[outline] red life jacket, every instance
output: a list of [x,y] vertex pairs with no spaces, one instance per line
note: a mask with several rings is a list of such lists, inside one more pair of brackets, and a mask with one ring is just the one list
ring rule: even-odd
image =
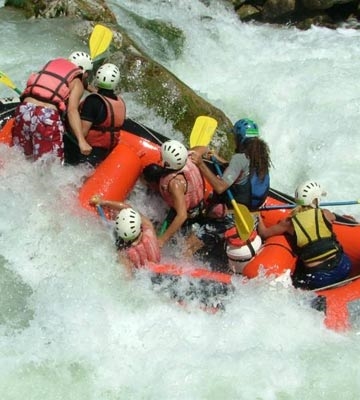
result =
[[170,207],[174,207],[174,201],[168,190],[168,188],[170,181],[180,174],[184,175],[187,185],[185,195],[186,207],[188,211],[198,206],[204,199],[204,182],[201,174],[197,166],[188,158],[184,167],[181,169],[165,176],[160,179],[160,192],[162,196],[165,201]]
[[32,97],[37,100],[55,105],[60,111],[65,111],[70,92],[69,86],[72,81],[83,74],[83,70],[68,60],[66,59],[60,58],[48,62],[41,71],[31,74],[27,82],[27,85],[20,98],[22,102],[25,97]]
[[146,266],[145,265],[150,262],[158,263],[160,260],[160,250],[155,232],[147,226],[143,225],[143,231],[140,240],[137,244],[134,244],[127,248],[125,250],[128,257],[135,266],[136,267]]
[[240,238],[236,227],[234,226],[226,231],[224,235],[225,239],[226,239],[227,243],[233,246],[240,247],[247,245],[248,241],[252,242],[255,238],[257,236],[257,232],[255,228],[250,235],[248,239],[249,240],[243,240]]
[[124,101],[120,98],[114,99],[97,94],[92,94],[100,97],[104,102],[106,106],[106,118],[101,124],[92,126],[86,137],[87,142],[93,147],[97,147],[109,149],[113,149],[118,143],[120,134],[120,130],[124,122],[126,114],[126,107]]

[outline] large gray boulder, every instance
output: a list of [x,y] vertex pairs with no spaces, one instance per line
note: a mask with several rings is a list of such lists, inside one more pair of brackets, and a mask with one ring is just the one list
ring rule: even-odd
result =
[[[112,30],[114,35],[108,58],[101,62],[111,62],[119,66],[122,72],[121,89],[126,92],[134,93],[140,103],[153,110],[167,121],[171,121],[175,129],[181,131],[187,139],[198,115],[205,115],[214,117],[219,123],[219,140],[227,141],[227,135],[231,129],[231,122],[223,112],[199,96],[192,90],[166,69],[143,53],[125,33],[117,22],[115,17],[104,1],[100,0],[85,1],[81,0],[51,0],[49,1],[23,1],[21,6],[27,17],[36,17],[51,18],[65,16],[78,19],[75,29],[78,35],[86,41],[96,23],[102,23]],[[175,35],[171,29],[160,21],[156,21],[156,24],[150,21],[149,25],[153,26],[153,29],[162,30],[163,34]],[[5,6],[20,6],[18,0],[7,0]]]

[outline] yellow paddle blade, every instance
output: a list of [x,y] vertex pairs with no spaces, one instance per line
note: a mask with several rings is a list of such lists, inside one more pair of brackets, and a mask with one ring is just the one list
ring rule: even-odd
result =
[[197,117],[190,136],[190,147],[201,146],[207,146],[210,142],[216,130],[218,123],[214,118],[206,116]]
[[247,207],[245,205],[236,203],[234,198],[231,202],[232,206],[233,204],[234,212],[235,225],[239,235],[242,240],[247,240],[250,236],[254,228],[254,223],[255,225],[254,219]]
[[111,30],[103,25],[97,24],[94,28],[92,32],[90,37],[89,42],[90,55],[93,60],[97,57],[104,53],[109,47],[113,37],[113,34]]
[[11,89],[15,90],[18,94],[21,94],[21,92],[15,85],[7,75],[0,71],[0,82],[2,83]]

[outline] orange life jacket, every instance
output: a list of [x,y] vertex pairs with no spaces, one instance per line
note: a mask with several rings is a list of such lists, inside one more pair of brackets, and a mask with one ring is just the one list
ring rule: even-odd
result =
[[120,134],[120,130],[124,122],[126,115],[126,107],[124,101],[120,98],[114,99],[98,94],[91,94],[91,96],[95,95],[100,97],[104,102],[106,106],[106,118],[101,124],[92,126],[86,137],[87,142],[93,147],[97,147],[109,149],[113,149],[118,143]]
[[162,196],[165,201],[170,207],[174,207],[174,202],[172,197],[169,192],[168,188],[170,181],[180,174],[184,175],[187,185],[185,195],[186,209],[190,211],[204,201],[204,182],[201,174],[197,166],[188,158],[184,167],[181,169],[165,176],[160,179],[160,192]]
[[143,226],[143,230],[142,235],[139,242],[125,249],[127,255],[133,264],[137,267],[145,266],[149,262],[153,262],[158,263],[160,260],[160,250],[155,232],[147,226]]
[[70,92],[69,86],[72,81],[83,74],[83,70],[68,60],[63,58],[59,58],[48,62],[41,71],[31,74],[27,82],[27,85],[20,98],[22,102],[25,97],[32,97],[43,102],[53,104],[61,111],[65,111]]
[[252,231],[248,239],[249,240],[243,240],[240,238],[236,227],[234,226],[226,231],[224,235],[225,238],[228,244],[233,245],[231,246],[241,247],[245,245],[250,241],[251,242],[254,240],[257,235],[257,230],[255,229]]

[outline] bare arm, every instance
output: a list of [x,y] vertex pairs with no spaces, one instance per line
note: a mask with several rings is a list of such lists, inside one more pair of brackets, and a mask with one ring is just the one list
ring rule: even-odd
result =
[[175,178],[170,182],[168,190],[172,194],[174,201],[174,208],[176,212],[176,216],[167,229],[158,239],[160,248],[179,230],[187,218],[187,211],[186,207],[185,196],[184,183]]
[[92,125],[92,123],[90,121],[82,120],[81,119],[82,134],[84,138],[86,138]]
[[107,200],[103,200],[100,195],[95,195],[89,200],[89,204],[92,205],[96,206],[98,205],[107,207],[115,210],[119,210],[119,211],[125,208],[129,208],[130,206],[129,204],[122,202]]
[[74,79],[70,85],[70,94],[68,102],[67,111],[67,115],[69,123],[73,132],[77,139],[81,154],[87,155],[91,153],[92,148],[85,139],[83,134],[81,121],[79,111],[79,106],[81,98],[84,92],[84,87],[80,79]]
[[335,214],[334,214],[328,210],[327,209],[323,209],[322,211],[325,218],[331,223],[333,223],[336,219],[336,218]]
[[291,221],[289,218],[284,219],[280,220],[277,224],[267,227],[265,225],[259,213],[258,234],[264,239],[266,239],[272,236],[281,235],[281,234],[288,233],[293,234],[293,229]]
[[204,162],[201,153],[195,151],[191,153],[191,159],[194,164],[197,165],[201,173],[210,184],[212,186],[216,193],[220,194],[226,191],[229,187],[228,183],[226,182],[221,178],[213,173],[207,166]]
[[[108,200],[103,200],[100,195],[95,195],[90,199],[89,203],[92,205],[98,205],[107,207],[114,210],[120,210],[124,209],[132,207],[127,203]],[[150,219],[143,215],[143,214],[139,214],[141,215],[141,221],[143,225],[145,225],[151,229],[155,231],[153,224]]]
[[194,147],[190,149],[190,153],[188,154],[192,154],[192,152],[195,152],[200,155],[204,158],[210,160],[211,160],[212,157],[215,157],[217,161],[221,163],[222,164],[228,163],[228,161],[223,158],[213,150],[211,149],[207,146],[194,146]]
[[141,221],[143,226],[145,226],[149,228],[153,231],[154,235],[155,236],[156,236],[156,232],[153,224],[151,220],[145,216],[146,215],[141,214]]

